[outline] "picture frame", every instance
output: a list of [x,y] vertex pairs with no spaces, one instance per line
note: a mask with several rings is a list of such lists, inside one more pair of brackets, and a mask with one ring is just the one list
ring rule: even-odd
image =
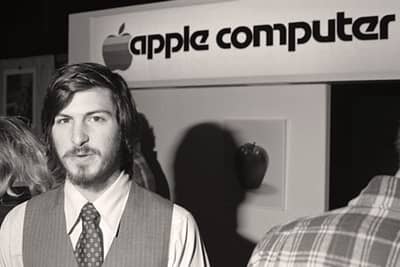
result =
[[36,123],[35,118],[35,113],[37,109],[36,104],[36,72],[35,68],[21,68],[17,69],[8,69],[3,72],[3,106],[5,109],[5,116],[15,116],[19,117],[26,122],[26,123],[34,128]]
[[54,74],[56,61],[54,55],[44,55],[40,56],[4,59],[0,60],[0,115],[5,116],[18,116],[23,118],[29,125],[33,132],[39,136],[41,133],[41,125],[40,116],[47,87],[52,75]]

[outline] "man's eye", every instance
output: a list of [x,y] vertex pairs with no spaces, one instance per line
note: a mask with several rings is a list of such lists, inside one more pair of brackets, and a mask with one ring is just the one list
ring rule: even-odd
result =
[[104,122],[105,120],[106,119],[100,116],[91,116],[89,120],[93,122]]
[[64,124],[69,122],[71,120],[68,118],[58,118],[60,119],[56,119],[55,122],[57,124]]

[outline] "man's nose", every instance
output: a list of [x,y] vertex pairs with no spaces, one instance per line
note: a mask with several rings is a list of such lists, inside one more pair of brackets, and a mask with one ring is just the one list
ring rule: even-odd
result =
[[87,127],[83,124],[85,123],[75,123],[73,127],[72,136],[72,141],[75,146],[81,146],[88,142],[89,138],[87,131]]

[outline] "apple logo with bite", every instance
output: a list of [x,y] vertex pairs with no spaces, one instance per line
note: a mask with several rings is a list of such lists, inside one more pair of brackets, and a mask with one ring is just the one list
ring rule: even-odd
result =
[[129,33],[123,33],[125,26],[125,22],[120,27],[117,35],[109,35],[105,40],[103,44],[103,50],[102,48],[103,57],[105,64],[112,70],[124,70],[128,69],[131,65],[132,61],[132,56],[129,50],[129,44],[131,36]]

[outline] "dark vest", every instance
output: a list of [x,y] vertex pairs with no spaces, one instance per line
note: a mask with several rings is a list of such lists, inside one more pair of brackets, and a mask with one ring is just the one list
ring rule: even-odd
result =
[[[125,209],[122,216],[118,232],[103,263],[102,267],[126,266],[149,267],[156,267],[167,266],[172,212],[172,203],[165,199],[140,187],[133,182]],[[42,194],[29,200],[26,207],[23,235],[23,257],[24,267],[77,267],[70,239],[66,232],[66,226],[64,210],[64,186]]]

